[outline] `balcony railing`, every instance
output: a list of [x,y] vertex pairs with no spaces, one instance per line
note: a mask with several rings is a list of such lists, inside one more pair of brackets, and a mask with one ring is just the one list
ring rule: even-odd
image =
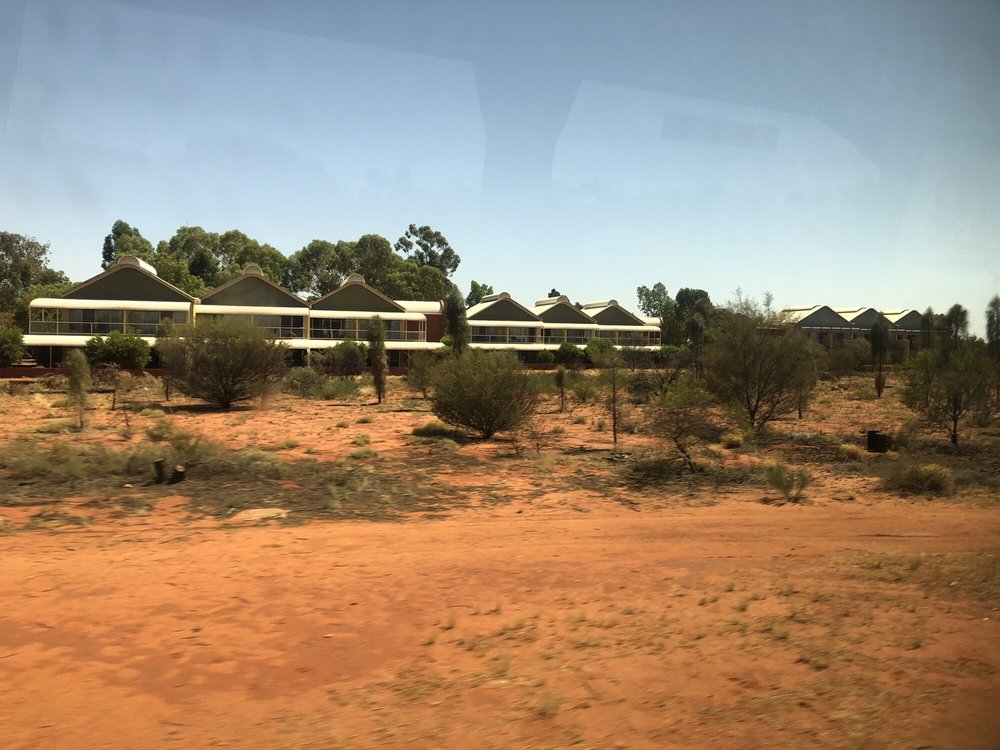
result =
[[[350,328],[312,328],[310,338],[315,339],[334,340],[363,341],[367,340],[367,331]],[[414,331],[404,330],[387,330],[384,337],[388,341],[398,341],[421,342],[426,340],[426,332],[418,330]]]

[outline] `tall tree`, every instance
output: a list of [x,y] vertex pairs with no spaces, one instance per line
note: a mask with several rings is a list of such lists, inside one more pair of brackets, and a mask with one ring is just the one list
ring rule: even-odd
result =
[[875,389],[877,398],[881,398],[884,387],[884,367],[889,354],[889,331],[884,321],[880,320],[874,323],[870,332],[870,342],[871,360],[875,369]]
[[661,330],[661,345],[681,345],[686,343],[686,336],[677,313],[677,303],[670,296],[662,282],[657,282],[651,287],[639,286],[636,291],[639,307],[644,315],[659,318]]
[[65,284],[69,281],[64,273],[51,268],[49,264],[49,245],[40,243],[35,238],[7,232],[0,232],[0,314],[13,318],[18,298],[26,290],[34,285]]
[[470,331],[466,316],[466,308],[459,289],[453,285],[444,299],[444,311],[445,333],[451,339],[451,347],[455,354],[461,354],[468,346],[470,338]]
[[994,362],[1000,367],[1000,295],[994,295],[987,306],[986,313],[986,337],[989,355]]
[[420,266],[427,265],[435,267],[447,276],[451,276],[455,271],[460,263],[460,257],[454,250],[444,235],[428,226],[418,227],[412,223],[395,244],[395,249],[402,254],[413,258]]
[[968,323],[969,319],[968,312],[961,304],[955,303],[948,311],[945,316],[946,329],[949,341],[949,348],[953,350],[957,349],[961,341],[967,337],[968,333]]
[[102,252],[102,269],[109,269],[122,255],[130,255],[151,262],[154,251],[152,244],[140,233],[139,229],[131,226],[123,220],[116,220],[112,227],[111,233],[105,236]]
[[367,332],[368,350],[372,371],[373,381],[378,403],[382,403],[385,394],[388,372],[388,366],[385,342],[385,327],[381,318],[377,316],[369,322]]
[[490,295],[494,293],[492,285],[481,284],[473,279],[470,284],[470,290],[465,299],[466,305],[469,307],[479,303],[483,297]]
[[354,243],[341,241],[335,244],[324,240],[316,239],[290,256],[284,279],[284,286],[296,293],[311,299],[319,298],[340,286],[345,276],[350,273],[351,259],[354,249]]
[[935,337],[935,314],[933,308],[928,306],[921,317],[921,349],[928,349],[933,348]]
[[548,294],[548,298],[554,298],[562,296],[560,292],[555,288],[551,288]]
[[275,248],[267,244],[262,245],[256,240],[237,230],[230,230],[220,235],[218,245],[219,260],[221,266],[220,281],[238,277],[248,265],[257,265],[269,279],[280,284],[284,281],[289,263],[288,258]]

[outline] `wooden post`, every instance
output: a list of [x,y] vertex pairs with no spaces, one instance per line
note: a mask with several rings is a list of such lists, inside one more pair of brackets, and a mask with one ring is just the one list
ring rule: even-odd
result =
[[153,464],[156,477],[156,483],[163,483],[165,480],[165,459],[160,459],[154,460]]

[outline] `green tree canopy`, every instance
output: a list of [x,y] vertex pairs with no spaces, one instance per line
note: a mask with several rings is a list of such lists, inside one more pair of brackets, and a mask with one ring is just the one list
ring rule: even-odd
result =
[[7,232],[0,232],[0,313],[13,320],[18,298],[31,287],[40,285],[67,284],[69,280],[63,272],[53,269],[49,265],[49,245],[40,243],[35,238]]
[[465,300],[467,306],[471,307],[479,303],[486,296],[493,294],[495,289],[490,285],[482,284],[472,279],[470,286],[470,290]]
[[153,253],[153,246],[147,239],[143,237],[138,228],[132,227],[126,222],[120,219],[114,222],[110,235],[106,235],[103,245],[101,267],[106,270],[114,265],[118,258],[124,255],[131,255],[148,261]]
[[426,225],[421,227],[411,224],[405,233],[396,241],[395,250],[415,260],[418,265],[434,267],[449,277],[454,273],[460,263],[460,257],[450,245],[447,239],[439,232]]

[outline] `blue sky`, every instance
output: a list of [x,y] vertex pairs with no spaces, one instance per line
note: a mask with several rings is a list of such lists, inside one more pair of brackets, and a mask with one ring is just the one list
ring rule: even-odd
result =
[[371,231],[395,240],[411,222],[442,230],[463,258],[455,279],[464,290],[474,277],[527,302],[543,296],[554,286],[579,301],[612,297],[633,308],[638,284],[700,287],[722,302],[738,287],[753,295],[771,290],[778,305],[822,304],[889,308],[966,305],[979,332],[987,299],[1000,290],[1000,34],[1000,8],[996,3],[658,2],[467,2],[376,0],[366,3],[211,0],[5,0],[0,6],[0,228],[51,242],[52,262],[78,281],[99,271],[102,238],[121,217],[155,243],[187,224],[221,232],[235,227],[290,254],[313,239],[353,239]]

